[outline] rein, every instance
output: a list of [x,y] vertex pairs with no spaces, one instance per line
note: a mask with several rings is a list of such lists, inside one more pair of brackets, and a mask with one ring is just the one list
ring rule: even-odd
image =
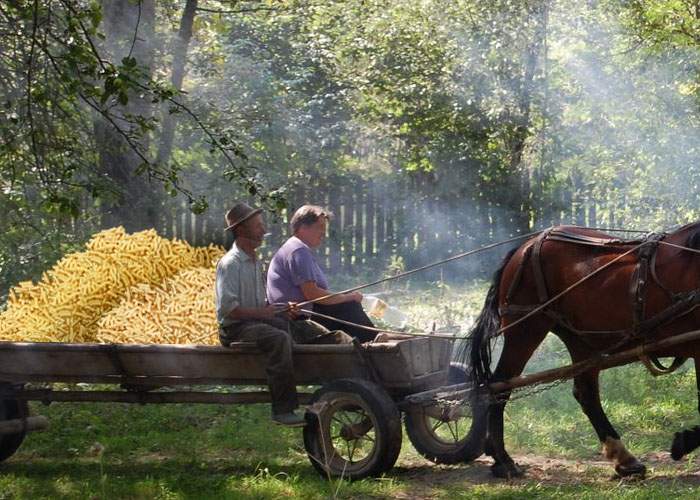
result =
[[[529,233],[487,245],[402,273],[296,304],[298,308],[332,297],[352,292],[407,276],[475,254],[524,239],[539,236],[534,245],[528,248],[509,290],[505,305],[499,312],[503,315],[523,315],[513,322],[497,330],[493,336],[497,336],[542,311],[569,330],[580,335],[588,333],[606,333],[623,335],[622,339],[602,354],[610,353],[630,341],[641,338],[643,342],[649,339],[649,334],[659,327],[687,314],[700,305],[700,288],[683,294],[673,294],[659,281],[655,271],[656,250],[660,244],[700,255],[700,250],[664,241],[666,234],[648,233],[644,231],[585,227],[597,231],[647,234],[643,239],[627,240],[586,236],[554,228]],[[613,331],[582,331],[575,328],[562,316],[551,310],[543,311],[549,306],[572,290],[625,257],[639,251],[639,261],[632,278],[631,291],[634,302],[634,316],[632,329]],[[602,247],[613,249],[617,246],[634,244],[633,247],[623,252],[612,260],[596,269],[553,297],[548,297],[540,257],[542,244],[547,240],[561,241],[575,244]],[[508,303],[522,276],[523,269],[530,256],[533,267],[540,303],[535,305],[517,305]],[[672,304],[652,318],[644,319],[645,291],[649,276],[671,297]],[[461,339],[470,337],[430,333],[409,333],[365,326],[318,313],[307,309],[300,309],[304,314],[336,321],[340,323],[379,333]],[[654,376],[673,372],[685,362],[686,358],[675,358],[671,365],[666,367],[655,357],[642,354],[638,358]]]
[[[531,247],[527,248],[506,297],[506,303],[499,311],[501,315],[521,315],[518,319],[495,332],[494,337],[499,335],[545,309],[573,289],[629,254],[639,251],[639,259],[631,279],[630,292],[633,303],[633,325],[631,329],[610,331],[586,331],[578,330],[556,311],[546,310],[544,313],[568,330],[585,339],[585,334],[602,333],[622,335],[623,338],[602,354],[608,354],[629,342],[640,339],[645,343],[658,328],[672,322],[700,306],[700,288],[684,293],[673,293],[661,283],[656,274],[655,267],[656,256],[659,245],[664,245],[698,254],[700,251],[689,247],[663,241],[667,234],[649,233],[644,239],[631,241],[594,237],[572,233],[562,230],[551,228],[542,233]],[[541,257],[541,247],[545,240],[561,241],[574,244],[604,247],[611,249],[618,245],[636,244],[606,264],[596,269],[553,297],[549,298],[542,268]],[[532,264],[538,296],[540,303],[535,305],[517,305],[509,303],[517,288],[528,260]],[[645,290],[651,278],[670,298],[671,305],[650,318],[644,319],[646,301]],[[662,375],[673,372],[685,362],[687,358],[675,358],[671,365],[666,367],[655,357],[642,354],[638,358],[654,376]]]
[[[537,235],[538,235],[548,230],[538,230],[477,248],[469,251],[464,252],[448,258],[434,262],[430,264],[371,282],[353,287],[342,291],[330,293],[323,296],[301,302],[296,303],[296,307],[301,307],[340,295],[349,293],[390,281],[396,280],[428,269],[443,265],[450,262],[475,254]],[[647,231],[637,230],[630,230],[614,228],[601,228],[595,227],[573,226],[585,229],[608,232],[647,234]],[[287,307],[284,311],[288,311],[291,307]],[[624,240],[616,240],[621,242]]]
[[346,294],[383,283],[401,278],[435,267],[475,254],[517,241],[531,237],[540,233],[542,231],[536,231],[498,242],[483,246],[473,250],[461,253],[451,257],[417,268],[372,282],[364,284],[341,291],[332,293],[313,299],[297,303],[296,306],[301,307],[340,295]]

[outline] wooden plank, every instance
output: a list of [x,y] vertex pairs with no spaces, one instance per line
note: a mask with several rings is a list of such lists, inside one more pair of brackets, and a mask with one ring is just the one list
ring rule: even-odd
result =
[[[179,403],[212,404],[249,404],[268,403],[272,400],[269,391],[225,393],[194,391],[166,392],[100,391],[58,391],[50,390],[22,390],[10,395],[13,399],[48,402],[91,402],[124,403],[162,404]],[[310,401],[312,394],[308,393],[296,393],[300,403],[305,404]]]
[[365,254],[367,257],[370,264],[373,264],[373,259],[375,255],[375,251],[374,247],[375,243],[374,233],[375,229],[375,216],[376,194],[373,181],[370,181],[367,185],[366,210],[366,215],[364,231],[365,233]]
[[200,246],[204,244],[204,216],[192,214],[192,217],[194,221],[193,238],[193,244],[196,246]]
[[[490,392],[494,394],[510,391],[517,388],[549,383],[556,381],[569,379],[592,368],[604,370],[610,368],[621,366],[637,361],[641,356],[671,348],[686,343],[700,340],[700,329],[673,336],[654,342],[648,343],[617,353],[598,356],[562,367],[546,370],[532,374],[521,375],[504,381],[490,383],[488,387]],[[418,394],[414,394],[406,398],[408,402],[419,404],[430,400],[437,396],[454,400],[466,397],[473,389],[470,383],[435,388]]]
[[353,254],[354,258],[353,265],[354,269],[359,269],[363,262],[364,252],[363,243],[364,213],[364,203],[366,187],[365,183],[360,180],[356,184],[354,195],[355,198],[353,222],[354,226],[354,249]]
[[163,225],[164,223],[163,229],[161,233],[164,237],[168,239],[172,239],[174,234],[173,227],[173,209],[167,206],[166,207],[164,213],[164,220]]
[[343,218],[342,231],[343,253],[343,267],[346,272],[352,272],[353,266],[352,262],[353,250],[353,214],[354,210],[353,195],[353,187],[347,184],[343,190]]
[[329,189],[329,207],[334,215],[334,219],[329,226],[329,236],[328,241],[330,253],[329,260],[329,268],[331,273],[334,274],[341,270],[341,264],[342,260],[341,249],[342,222],[341,218],[341,193],[337,182],[331,181]]
[[194,239],[193,232],[193,214],[191,210],[187,206],[183,204],[183,221],[184,227],[183,234],[182,238],[189,243],[192,244]]
[[504,382],[490,383],[489,388],[494,392],[502,392],[520,387],[568,379],[572,378],[583,371],[588,367],[594,367],[602,369],[606,369],[631,363],[637,360],[642,356],[688,342],[700,340],[700,329],[669,337],[659,341],[645,344],[614,354],[605,355],[563,367],[543,371],[536,373],[512,378]]
[[0,436],[4,435],[43,430],[48,427],[48,419],[43,416],[31,416],[24,419],[15,419],[0,421]]
[[380,256],[384,254],[386,241],[385,235],[387,203],[385,195],[380,198],[377,198],[376,208],[376,242],[377,252]]
[[[65,382],[150,384],[154,385],[267,384],[266,356],[249,343],[236,344],[231,348],[208,346],[33,343],[0,342],[0,380],[7,382]],[[366,369],[357,362],[356,353],[352,345],[295,345],[294,350],[295,377],[298,384],[320,384],[337,378],[370,378]],[[444,365],[428,374],[432,377],[426,379],[423,372],[417,372],[412,368],[425,354],[411,356],[408,345],[412,342],[427,346],[428,339],[420,338],[371,345],[365,349],[379,373],[387,389],[405,390],[417,386],[424,386],[427,380],[436,380],[446,372],[449,356],[445,357]],[[445,343],[440,347],[446,351],[451,348],[451,340],[430,338],[430,342]]]

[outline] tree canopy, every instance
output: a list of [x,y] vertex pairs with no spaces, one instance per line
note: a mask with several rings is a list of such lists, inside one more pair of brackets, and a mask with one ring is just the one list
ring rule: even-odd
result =
[[[121,224],[131,230],[172,226],[185,203],[212,233],[228,203],[243,198],[265,205],[271,212],[284,213],[288,200],[326,201],[347,191],[366,207],[348,220],[346,207],[339,216],[346,230],[371,222],[361,246],[384,267],[392,256],[429,258],[451,247],[561,222],[656,229],[697,219],[698,166],[700,6],[697,0],[602,0],[594,3],[569,0],[423,0],[264,1],[186,0],[13,0],[0,4],[0,97],[5,119],[0,122],[0,208],[0,297],[15,282],[35,276],[97,229]],[[380,203],[401,207],[380,220],[373,215]],[[391,246],[378,246],[392,230]],[[338,248],[349,244],[339,235]]]

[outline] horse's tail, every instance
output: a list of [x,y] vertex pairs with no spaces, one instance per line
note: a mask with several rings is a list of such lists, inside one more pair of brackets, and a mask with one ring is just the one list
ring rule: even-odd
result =
[[[491,376],[491,345],[490,340],[496,333],[500,327],[499,298],[500,283],[504,269],[511,258],[519,247],[515,247],[508,253],[495,273],[490,287],[487,294],[483,308],[478,317],[468,336],[469,342],[468,356],[470,361],[469,365],[471,369],[471,379],[476,387],[489,382]],[[465,359],[467,355],[465,351],[464,355]]]

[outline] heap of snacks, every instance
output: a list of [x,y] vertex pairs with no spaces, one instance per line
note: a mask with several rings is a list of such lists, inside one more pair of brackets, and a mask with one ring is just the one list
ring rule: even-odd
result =
[[[162,309],[162,314],[177,313],[178,307],[189,301],[187,312],[193,321],[205,318],[203,305],[209,301],[207,312],[212,312],[212,317],[197,333],[197,338],[209,332],[214,319],[213,302],[214,264],[224,252],[222,248],[214,246],[195,248],[180,240],[169,240],[159,237],[153,229],[129,234],[119,227],[100,232],[89,241],[85,251],[69,254],[62,259],[35,284],[31,282],[20,282],[10,293],[6,310],[0,314],[0,340],[19,341],[88,342],[102,341],[129,342],[137,338],[142,342],[162,343],[174,340],[184,343],[194,342],[192,323],[188,322],[185,335],[170,336],[167,329],[150,329],[146,332],[139,331],[133,315],[153,316],[152,320],[158,324],[152,305],[143,300],[138,302],[140,308],[124,317],[122,327],[116,328],[111,310],[124,310],[119,301],[131,302],[135,297],[157,296],[153,291],[163,287],[161,294],[176,291],[175,296],[160,300],[169,303],[168,309]],[[190,280],[187,291],[178,284]],[[102,326],[98,331],[98,324],[103,316]]]
[[186,268],[168,279],[159,287],[143,284],[130,288],[121,303],[98,321],[97,341],[107,343],[161,343],[218,344],[218,329],[214,301],[215,270],[211,267]]

